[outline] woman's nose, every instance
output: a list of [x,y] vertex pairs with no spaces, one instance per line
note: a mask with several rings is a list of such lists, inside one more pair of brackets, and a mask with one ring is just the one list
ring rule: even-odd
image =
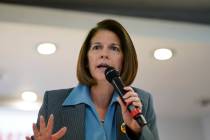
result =
[[100,58],[106,58],[107,60],[108,56],[108,51],[104,50],[103,49],[100,55]]
[[101,58],[108,58],[108,56],[102,55],[101,54]]
[[109,55],[103,54],[99,57],[102,58],[106,58],[107,60],[108,56]]

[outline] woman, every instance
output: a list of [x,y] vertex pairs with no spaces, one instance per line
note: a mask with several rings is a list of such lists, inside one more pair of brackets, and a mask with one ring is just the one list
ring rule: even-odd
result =
[[[77,75],[79,83],[76,87],[69,89],[65,89],[45,92],[45,94],[43,103],[39,112],[39,117],[37,125],[33,124],[34,137],[26,137],[27,140],[35,139],[36,140],[56,140],[60,139],[67,140],[128,140],[159,140],[156,124],[156,116],[153,107],[152,99],[150,94],[140,89],[134,88],[130,86],[134,80],[137,72],[138,65],[137,58],[134,46],[127,32],[121,24],[116,21],[108,19],[99,22],[95,28],[91,29],[84,42],[80,51],[77,67]],[[122,80],[127,87],[123,88],[127,91],[123,98],[126,104],[131,103],[136,107],[142,109],[142,112],[148,123],[148,125],[144,127],[139,126],[137,122],[131,116],[127,111],[126,106],[118,96],[112,85],[107,81],[104,73],[108,66],[111,66],[120,72]]]

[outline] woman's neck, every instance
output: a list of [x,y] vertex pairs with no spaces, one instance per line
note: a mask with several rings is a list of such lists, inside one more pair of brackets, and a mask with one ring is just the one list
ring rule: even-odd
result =
[[96,106],[97,107],[102,108],[106,109],[104,108],[108,108],[108,106],[112,97],[113,92],[113,88],[111,84],[107,83],[102,83],[95,85],[91,87],[91,97],[93,101],[93,102]]
[[99,116],[100,121],[105,119],[105,115],[108,109],[109,104],[111,100],[113,92],[113,88],[111,84],[107,83],[105,84],[99,84],[92,86],[90,90],[91,90],[91,97],[95,106],[97,112]]

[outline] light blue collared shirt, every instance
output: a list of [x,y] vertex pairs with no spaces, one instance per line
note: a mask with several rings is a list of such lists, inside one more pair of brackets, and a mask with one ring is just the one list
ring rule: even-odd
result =
[[90,91],[89,87],[85,85],[79,84],[78,86],[73,89],[69,95],[65,100],[63,104],[63,105],[67,106],[68,105],[76,105],[82,103],[86,104],[86,108],[85,125],[85,140],[116,140],[116,121],[114,115],[115,117],[115,109],[117,101],[117,98],[118,96],[116,92],[114,92],[112,99],[109,105],[108,109],[106,113],[104,122],[102,123],[99,119],[99,117],[95,107],[90,96]]

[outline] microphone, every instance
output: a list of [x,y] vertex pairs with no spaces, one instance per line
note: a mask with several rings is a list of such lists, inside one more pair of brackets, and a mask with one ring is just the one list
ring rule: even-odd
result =
[[[123,98],[123,95],[127,92],[122,88],[124,88],[124,84],[121,79],[120,76],[119,72],[112,67],[108,66],[106,70],[105,71],[105,76],[107,80],[111,83],[119,95],[122,100],[124,104],[126,104]],[[141,109],[136,107],[133,104],[132,106],[132,101],[131,103],[127,105],[127,108],[131,116],[136,120],[138,124],[142,127],[148,124],[147,123],[147,122],[145,118],[142,113],[142,110]]]

